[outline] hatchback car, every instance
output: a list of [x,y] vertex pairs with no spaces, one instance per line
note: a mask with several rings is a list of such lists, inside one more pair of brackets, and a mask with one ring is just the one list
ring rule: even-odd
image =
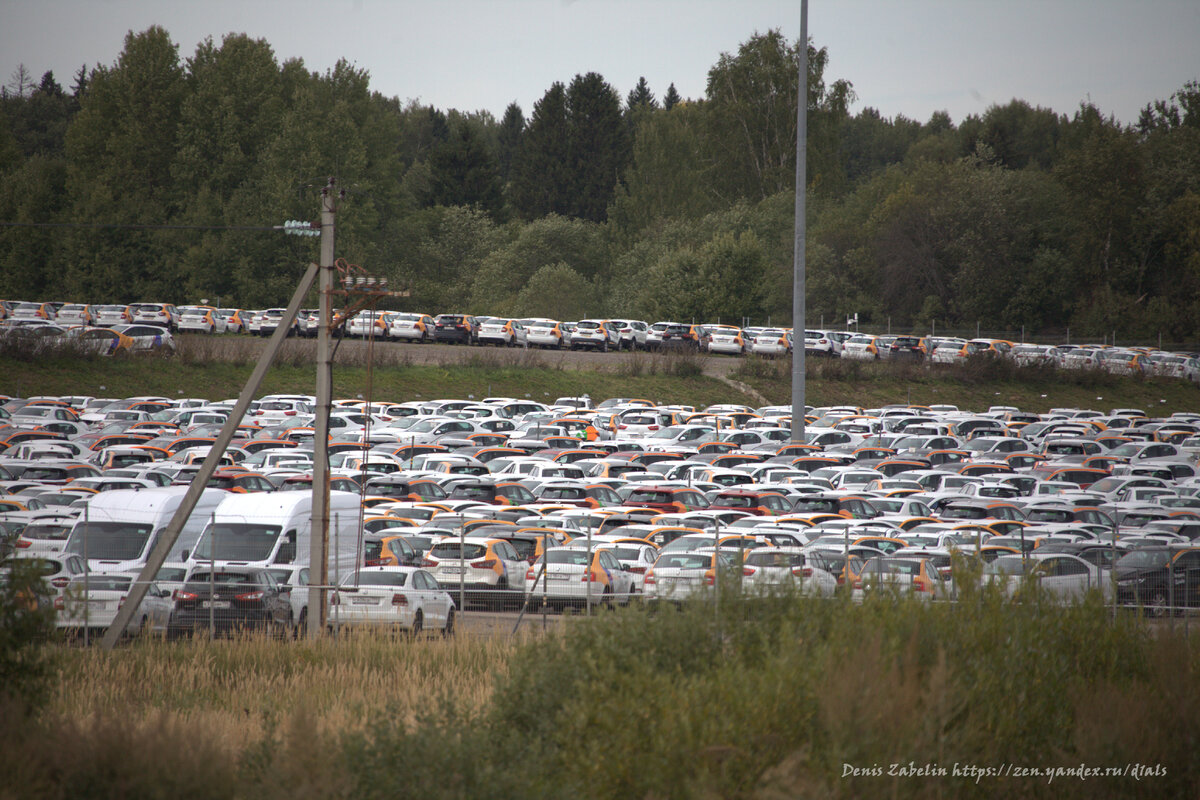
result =
[[461,538],[450,538],[434,544],[426,554],[422,564],[440,585],[452,593],[462,592],[464,601],[479,601],[494,607],[499,607],[524,600],[524,576],[528,566],[509,542],[497,539],[469,536]]

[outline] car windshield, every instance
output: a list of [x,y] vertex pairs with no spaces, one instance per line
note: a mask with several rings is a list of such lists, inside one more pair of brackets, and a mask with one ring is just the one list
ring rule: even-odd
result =
[[1167,550],[1134,550],[1121,557],[1115,564],[1117,569],[1150,569],[1165,566],[1170,558]]
[[214,523],[205,530],[196,546],[194,558],[200,561],[211,559],[235,561],[264,561],[271,556],[281,531],[280,526],[227,523]]
[[104,522],[90,521],[84,524],[77,525],[70,537],[66,549],[91,559],[106,560],[136,560],[142,553],[150,537],[151,525],[125,522]]

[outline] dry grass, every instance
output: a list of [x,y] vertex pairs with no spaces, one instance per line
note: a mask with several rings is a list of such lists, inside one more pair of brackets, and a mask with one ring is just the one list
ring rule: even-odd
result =
[[108,653],[99,649],[71,650],[63,655],[47,715],[73,720],[84,728],[101,728],[118,718],[137,732],[176,725],[218,743],[232,755],[241,752],[278,730],[291,730],[301,716],[307,729],[330,738],[361,731],[372,710],[387,705],[399,723],[412,727],[437,699],[461,711],[483,708],[490,698],[494,678],[505,675],[508,656],[521,640],[509,638],[481,639],[461,636],[447,641],[432,639],[415,642],[364,632],[333,639],[285,644],[255,637],[231,641],[166,643],[153,640]]

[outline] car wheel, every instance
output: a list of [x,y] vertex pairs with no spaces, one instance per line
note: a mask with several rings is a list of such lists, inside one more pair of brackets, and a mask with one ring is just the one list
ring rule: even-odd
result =
[[1153,593],[1146,608],[1146,614],[1151,617],[1160,618],[1167,615],[1169,609],[1165,592],[1158,590]]
[[609,352],[609,344],[607,340],[605,340],[601,347],[601,352],[605,353]]
[[443,637],[448,638],[453,637],[455,633],[455,611],[452,607],[448,613],[445,625],[443,631]]
[[418,610],[413,620],[412,626],[409,631],[409,638],[414,639],[418,638],[421,635],[423,627],[423,615],[422,611]]

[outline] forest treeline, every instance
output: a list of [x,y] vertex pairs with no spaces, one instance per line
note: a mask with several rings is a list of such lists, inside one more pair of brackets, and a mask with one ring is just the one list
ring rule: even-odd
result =
[[[625,94],[594,72],[553,83],[528,112],[512,103],[501,117],[398,100],[371,90],[368,73],[343,62],[321,75],[296,60],[279,61],[268,42],[238,34],[202,42],[185,58],[166,30],[156,27],[128,35],[114,64],[80,68],[66,89],[51,72],[35,80],[22,64],[0,94],[0,222],[33,224],[0,227],[0,298],[106,302],[152,300],[260,307],[283,304],[318,247],[314,240],[254,229],[317,216],[320,189],[332,175],[346,195],[339,205],[337,254],[412,291],[394,307],[576,319],[585,316],[786,322],[790,316],[799,45],[776,31],[753,35],[710,67],[704,98],[681,98],[671,84],[659,97],[643,79]],[[943,112],[923,122],[864,109],[852,115],[853,85],[826,75],[828,52],[809,44],[807,314],[834,320],[856,313],[864,326],[890,321],[895,329],[976,325],[997,329],[1193,339],[1200,330],[1200,82],[1192,80],[1167,99],[1150,99],[1135,124],[1122,124],[1085,102],[1068,115],[1016,99],[956,124]]]

